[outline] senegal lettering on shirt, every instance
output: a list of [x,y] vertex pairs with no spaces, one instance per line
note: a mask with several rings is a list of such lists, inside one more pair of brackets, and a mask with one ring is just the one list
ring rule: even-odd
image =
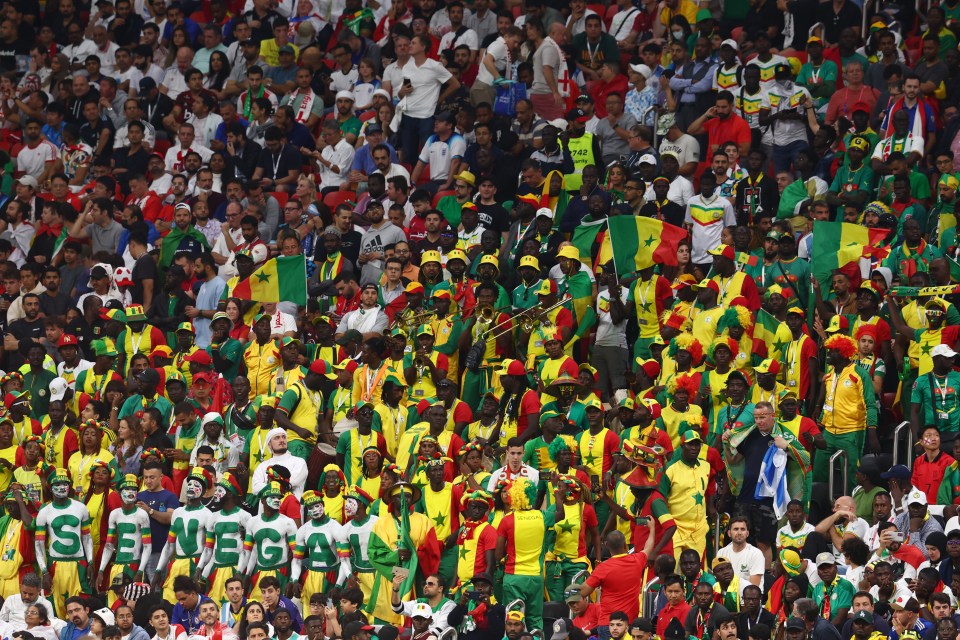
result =
[[752,129],[760,127],[759,118],[760,109],[765,107],[769,108],[769,99],[765,90],[761,89],[754,94],[749,94],[742,88],[735,93],[735,107],[740,116],[746,121]]
[[546,528],[553,525],[548,516],[542,512],[531,509],[520,511],[515,511],[504,516],[498,528],[499,535],[507,539],[505,573],[516,575],[540,576],[542,572],[540,559],[544,541]]

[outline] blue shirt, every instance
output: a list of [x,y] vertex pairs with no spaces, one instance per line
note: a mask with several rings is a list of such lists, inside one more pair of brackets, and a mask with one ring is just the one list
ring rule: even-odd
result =
[[[138,494],[138,500],[143,502],[156,511],[163,512],[172,511],[180,506],[179,500],[173,493],[165,489],[156,492],[142,491]],[[170,527],[161,523],[154,518],[150,518],[152,549],[153,553],[160,553],[165,545]]]
[[203,602],[210,601],[210,598],[203,594],[198,594],[198,600],[196,605],[193,609],[187,610],[178,602],[173,608],[170,618],[171,625],[178,624],[182,626],[186,631],[187,635],[191,635],[197,630],[203,627],[203,623],[199,620],[199,612],[200,606]]
[[[220,299],[227,285],[221,277],[217,276],[209,281],[203,282],[199,290],[196,301],[196,308],[200,310],[216,310],[219,304]],[[211,319],[199,316],[192,321],[196,333],[195,344],[202,349],[206,349],[210,344],[212,333],[210,327]]]
[[[298,633],[301,631],[303,620],[300,612],[296,605],[288,598],[281,595],[279,597],[276,609],[284,609],[290,612],[292,625],[292,629]],[[270,609],[266,609],[266,620],[272,624],[275,611],[271,612]]]
[[[370,144],[368,143],[362,146],[355,154],[354,160],[351,169],[360,171],[368,176],[379,170],[372,159],[372,150]],[[398,163],[398,158],[395,150],[389,143],[382,142],[389,150],[391,163]]]
[[62,132],[66,123],[62,121],[59,128],[55,129],[48,124],[44,125],[41,130],[43,134],[53,145],[59,149],[63,145]]

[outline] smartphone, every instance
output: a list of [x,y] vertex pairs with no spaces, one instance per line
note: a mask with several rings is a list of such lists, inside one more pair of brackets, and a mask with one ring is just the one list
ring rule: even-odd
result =
[[482,597],[479,591],[473,590],[471,591],[466,592],[466,595],[469,599],[478,600]]
[[409,85],[411,84],[411,80],[408,78],[404,78],[403,83],[405,85]]
[[901,542],[901,543],[905,541],[905,536],[903,533],[899,532],[893,532],[895,533],[891,533],[891,540],[897,542]]
[[392,575],[395,577],[400,577],[405,580],[409,575],[409,568],[396,566],[392,568]]

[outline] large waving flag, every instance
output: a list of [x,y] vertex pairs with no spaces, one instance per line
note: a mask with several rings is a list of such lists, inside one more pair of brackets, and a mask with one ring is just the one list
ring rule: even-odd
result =
[[821,290],[825,292],[829,290],[832,272],[857,261],[864,256],[875,255],[889,232],[885,229],[872,229],[855,224],[839,222],[815,221],[814,226],[811,253],[811,272],[820,284]]
[[574,231],[571,242],[579,251],[581,261],[592,268],[595,266],[593,260],[593,249],[597,241],[597,237],[601,236],[601,244],[596,263],[601,265],[609,259],[609,248],[609,235],[607,231],[608,217],[595,220],[588,219],[582,220],[580,224]]
[[957,217],[955,213],[940,213],[938,235],[938,247],[945,249],[956,245],[957,237]]
[[688,235],[686,230],[652,218],[631,216],[615,216],[608,219],[608,233],[617,273],[621,275],[648,268],[657,264],[672,266],[677,266],[677,249],[680,242]]
[[248,278],[238,283],[234,288],[233,295],[241,299],[262,302],[292,302],[305,307],[307,299],[306,266],[305,258],[303,254],[295,256],[281,256],[267,261]]
[[[762,308],[757,311],[753,337],[755,342],[754,350],[767,358],[780,360],[784,349],[792,339],[792,335],[786,325]],[[762,344],[757,344],[758,340]]]

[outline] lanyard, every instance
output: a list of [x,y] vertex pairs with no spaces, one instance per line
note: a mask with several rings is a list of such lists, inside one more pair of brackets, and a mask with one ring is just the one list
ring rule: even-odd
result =
[[947,400],[948,384],[947,377],[944,375],[944,385],[941,385],[938,379],[940,377],[934,374],[932,378],[938,394],[941,398],[941,406],[945,413],[947,409]]

